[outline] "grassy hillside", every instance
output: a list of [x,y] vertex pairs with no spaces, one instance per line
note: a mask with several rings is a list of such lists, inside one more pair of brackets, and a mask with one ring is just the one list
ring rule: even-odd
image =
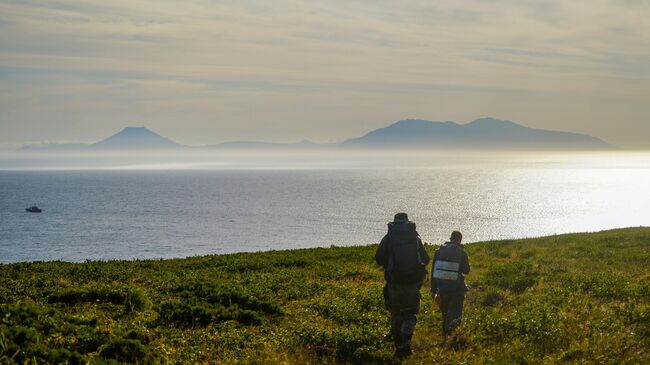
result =
[[[389,330],[382,297],[382,273],[373,261],[376,245],[361,247],[339,247],[161,260],[72,263],[53,262],[0,265],[0,363],[25,362],[115,363],[119,361],[146,363],[276,363],[367,362],[384,363],[392,357],[392,345],[385,337]],[[424,287],[422,308],[414,339],[415,354],[405,363],[470,364],[493,363],[650,363],[650,228],[635,228],[588,234],[574,234],[524,240],[489,242],[466,245],[473,269],[467,280],[472,289],[467,295],[465,321],[452,339],[445,341],[440,336],[440,315]]]

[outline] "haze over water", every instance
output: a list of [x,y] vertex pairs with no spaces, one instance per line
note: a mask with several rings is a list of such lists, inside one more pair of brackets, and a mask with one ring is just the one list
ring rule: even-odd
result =
[[[337,245],[367,244],[377,242],[385,232],[387,223],[396,211],[405,211],[418,225],[418,230],[425,241],[437,243],[444,241],[452,230],[460,228],[468,242],[526,237],[650,224],[650,153],[613,153],[534,154],[472,154],[438,153],[384,157],[330,155],[317,157],[292,153],[292,157],[247,155],[236,160],[228,157],[188,160],[104,161],[89,169],[79,169],[84,163],[63,161],[58,165],[62,170],[9,170],[18,166],[15,161],[4,159],[0,171],[0,262],[47,260],[79,261],[101,259],[165,258],[210,254]],[[42,214],[27,213],[24,208],[34,203],[44,209]],[[23,167],[39,168],[38,159],[23,162]]]

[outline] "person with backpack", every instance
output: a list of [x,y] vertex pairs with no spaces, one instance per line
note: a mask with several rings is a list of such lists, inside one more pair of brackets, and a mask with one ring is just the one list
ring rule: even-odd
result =
[[394,221],[388,224],[388,232],[383,238],[377,250],[375,257],[377,263],[384,268],[384,275],[385,281],[384,292],[385,306],[390,312],[391,335],[395,345],[395,356],[400,359],[409,356],[412,352],[410,345],[414,330],[417,321],[416,316],[419,312],[420,302],[420,289],[427,274],[426,267],[430,259],[417,232],[415,223],[410,221],[406,213],[397,213],[394,217]]
[[443,335],[446,337],[450,336],[453,331],[460,323],[462,316],[465,293],[467,290],[463,276],[470,273],[470,266],[468,256],[464,250],[462,244],[462,234],[458,231],[453,231],[450,238],[450,241],[441,246],[434,254],[431,281],[431,294],[435,301],[439,304],[442,315],[442,323]]

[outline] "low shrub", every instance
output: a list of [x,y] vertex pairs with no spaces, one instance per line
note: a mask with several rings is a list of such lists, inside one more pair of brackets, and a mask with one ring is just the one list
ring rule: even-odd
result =
[[588,275],[580,273],[566,274],[562,276],[560,284],[570,290],[591,295],[595,297],[607,299],[622,298],[633,298],[643,294],[643,290],[637,290],[637,287],[631,284],[629,278],[623,273],[608,271],[606,272],[593,272]]
[[623,320],[625,324],[633,326],[635,335],[641,339],[646,343],[650,343],[650,305],[639,305],[635,303],[627,303],[627,304],[616,309],[617,315],[619,317]]
[[165,324],[174,324],[187,327],[204,326],[209,324],[232,320],[248,325],[260,325],[264,315],[281,315],[282,311],[279,305],[268,300],[260,299],[244,293],[232,286],[225,286],[213,284],[196,283],[179,287],[177,291],[182,299],[163,302],[159,309],[160,321]]
[[159,362],[159,357],[138,340],[132,339],[126,339],[120,338],[110,342],[99,352],[99,357],[103,359],[111,359],[126,363],[137,364],[149,364]]
[[511,263],[506,263],[496,264],[489,268],[484,277],[487,284],[495,286],[499,288],[506,289],[516,293],[520,293],[532,286],[537,282],[537,275],[534,271],[531,264],[526,262],[513,262]]
[[372,287],[357,291],[351,291],[347,288],[343,287],[336,290],[329,290],[324,294],[314,298],[308,306],[322,317],[330,319],[340,324],[347,325],[361,325],[371,323],[385,323],[385,315],[384,302],[381,286],[372,286]]
[[236,305],[244,309],[248,309],[263,312],[269,314],[281,314],[282,310],[279,305],[268,300],[260,299],[245,293],[242,289],[234,286],[228,286],[210,283],[205,283],[200,282],[179,287],[177,290],[182,297],[189,301],[201,301],[213,304],[219,304],[225,306],[231,306]]
[[530,349],[536,349],[541,353],[551,349],[557,350],[564,341],[563,337],[566,333],[563,326],[563,317],[552,307],[536,301],[531,301],[511,311],[505,312],[499,309],[487,309],[473,313],[466,319],[466,325],[476,341],[486,344],[508,343],[514,341],[523,341]]
[[322,357],[333,357],[338,361],[358,363],[356,362],[376,362],[383,363],[390,358],[391,352],[385,344],[384,338],[385,334],[382,330],[382,328],[370,326],[353,326],[330,329],[308,326],[297,330],[298,342]]
[[246,325],[259,325],[262,321],[262,316],[257,312],[250,310],[242,309],[237,306],[232,306],[226,307],[219,304],[213,304],[202,302],[168,301],[161,304],[160,313],[160,321],[165,324],[174,324],[187,327],[205,326],[209,324],[222,322],[230,320],[234,320]]
[[124,305],[127,313],[144,310],[150,308],[151,303],[145,291],[139,288],[103,286],[95,287],[75,289],[70,289],[50,295],[48,299],[48,303],[61,303],[71,305],[75,305],[81,303],[110,303],[116,305]]
[[484,307],[494,307],[505,299],[504,293],[501,290],[491,287],[480,293],[479,298],[479,303]]
[[31,327],[19,326],[21,325],[9,327],[3,324],[0,327],[0,363],[28,363],[36,359],[43,363],[53,363],[84,364],[86,363],[84,356],[75,351],[71,351],[64,348],[51,348],[45,345],[42,341],[42,335],[39,331]]
[[147,294],[143,289],[139,288],[132,288],[127,291],[124,302],[125,308],[128,313],[146,310],[151,308],[151,302]]

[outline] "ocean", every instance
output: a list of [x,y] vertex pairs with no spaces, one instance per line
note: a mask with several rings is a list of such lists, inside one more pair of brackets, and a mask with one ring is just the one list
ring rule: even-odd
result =
[[[159,164],[154,167],[83,169],[0,169],[0,263],[53,260],[72,261],[126,259],[171,258],[235,252],[369,244],[378,242],[386,232],[386,226],[396,212],[405,211],[415,223],[424,242],[443,243],[453,229],[462,231],[466,242],[519,238],[622,227],[650,225],[650,153],[606,153],[473,155],[466,158],[445,154],[366,162],[360,160],[311,165],[307,159],[296,164],[264,161],[254,164],[186,165],[175,163],[172,169]],[[43,209],[43,213],[29,213],[24,210],[34,203]]]

